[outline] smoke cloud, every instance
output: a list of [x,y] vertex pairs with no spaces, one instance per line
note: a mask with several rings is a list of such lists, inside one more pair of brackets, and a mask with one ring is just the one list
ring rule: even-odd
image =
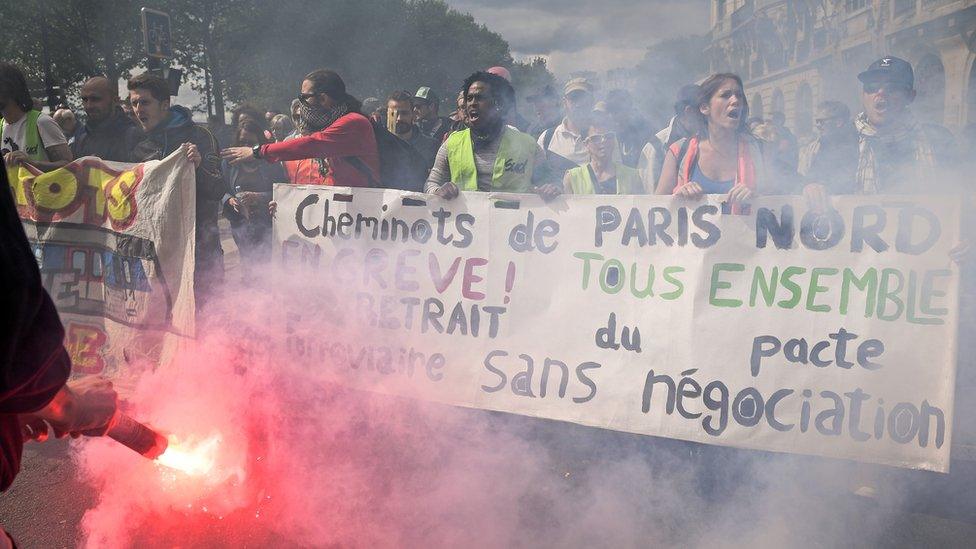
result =
[[[280,345],[289,337],[288,317],[300,314],[327,337],[343,338],[352,345],[377,343],[352,317],[335,313],[353,308],[350,299],[297,273],[275,279],[276,298],[256,291],[225,295],[204,319],[199,339],[181,352],[175,361],[144,377],[130,399],[130,415],[191,445],[219,437],[213,470],[203,476],[188,475],[147,460],[107,439],[78,440],[75,446],[79,469],[98,494],[97,504],[85,514],[81,541],[87,547],[226,546],[377,547],[636,547],[640,546],[731,547],[873,544],[883,536],[891,516],[860,504],[851,492],[865,479],[877,486],[877,468],[830,460],[736,450],[622,433],[520,416],[459,408],[343,387],[334,382],[336,362],[326,355],[316,369],[286,361]],[[896,510],[904,498],[889,490],[884,502]],[[404,378],[386,379],[379,392],[410,382]]]
[[[274,294],[238,287],[219,298],[200,323],[198,339],[185,347],[174,360],[145,375],[129,399],[129,414],[191,447],[215,443],[213,468],[205,475],[188,475],[149,461],[108,439],[75,440],[73,457],[98,498],[84,516],[79,542],[89,547],[744,547],[868,546],[917,543],[927,538],[903,520],[906,511],[934,507],[934,502],[917,500],[918,486],[946,485],[945,476],[835,460],[732,449],[616,432],[501,413],[464,409],[385,394],[410,385],[410,379],[390,377],[372,391],[353,390],[336,383],[337,357],[323,355],[314,367],[290,362],[280,348],[291,334],[290,319],[300,314],[326,338],[341,339],[353,347],[375,344],[376,335],[356,322],[356,303],[327,280],[276,272]],[[525,6],[512,18],[511,3],[478,16],[510,38],[516,54],[545,54],[559,75],[583,67],[603,69],[636,64],[648,44],[625,48],[605,38],[648,34],[646,20],[628,11],[638,2],[612,2],[616,23],[590,25],[569,13],[546,19]],[[667,122],[677,88],[698,78],[682,62],[663,59],[667,75],[643,83],[641,106],[652,107],[656,131]],[[972,410],[956,411],[955,426],[971,425]],[[607,8],[602,3],[589,3],[583,13]],[[470,1],[449,2],[463,9],[475,9]],[[693,11],[699,19],[707,15],[697,1]],[[679,34],[703,28],[698,20]],[[938,505],[952,508],[955,494]],[[502,29],[503,18],[512,21],[512,30]],[[410,346],[407,339],[387,343]]]

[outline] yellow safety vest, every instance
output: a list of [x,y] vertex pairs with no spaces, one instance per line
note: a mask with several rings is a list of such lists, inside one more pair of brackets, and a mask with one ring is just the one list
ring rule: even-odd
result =
[[[38,119],[41,113],[32,109],[26,113],[25,143],[23,145],[23,150],[32,160],[39,161],[47,161],[48,157],[46,151],[43,146],[38,127]],[[2,140],[3,135],[6,124],[4,120],[0,119],[0,140]]]
[[[638,171],[620,163],[615,162],[617,195],[646,194],[644,186]],[[588,194],[597,194],[595,183],[591,177],[588,165],[582,165],[568,171],[572,193],[581,195]]]
[[[492,191],[528,192],[531,187],[532,174],[535,166],[536,141],[528,135],[506,125],[501,136],[492,176]],[[466,129],[451,134],[446,141],[451,179],[462,191],[478,191],[477,174],[470,129]]]

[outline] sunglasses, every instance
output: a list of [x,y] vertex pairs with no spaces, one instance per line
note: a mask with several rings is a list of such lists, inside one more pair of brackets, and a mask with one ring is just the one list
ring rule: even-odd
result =
[[602,144],[609,141],[615,139],[615,133],[611,132],[608,132],[603,134],[593,134],[587,137],[585,140],[586,143],[595,144]]
[[316,93],[302,93],[297,96],[297,98],[302,104],[306,106],[310,106],[310,100],[320,94]]
[[910,87],[904,85],[887,82],[868,82],[863,84],[863,92],[869,94],[874,94],[878,93],[883,89],[889,94],[899,94],[908,95],[912,91]]

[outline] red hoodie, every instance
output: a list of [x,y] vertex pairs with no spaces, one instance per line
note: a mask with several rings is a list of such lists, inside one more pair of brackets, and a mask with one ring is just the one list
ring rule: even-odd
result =
[[349,162],[349,157],[357,157],[371,170],[374,180],[379,180],[379,160],[376,142],[371,123],[366,117],[358,113],[350,113],[341,117],[325,129],[308,135],[262,146],[260,155],[269,162],[274,162],[324,158],[326,161],[322,167],[325,172],[323,185],[335,186],[368,187],[370,182],[366,175]]

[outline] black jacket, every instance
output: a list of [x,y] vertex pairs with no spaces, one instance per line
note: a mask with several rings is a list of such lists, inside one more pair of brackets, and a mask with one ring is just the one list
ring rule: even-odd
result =
[[80,158],[86,156],[93,156],[106,160],[124,162],[129,161],[129,155],[135,143],[141,139],[141,131],[135,126],[134,122],[119,109],[99,125],[94,127],[89,124],[84,125],[76,131],[71,147],[71,151],[74,158]]
[[[3,289],[0,293],[0,490],[6,490],[19,470],[23,441],[23,437],[17,414],[35,412],[49,403],[65,383],[70,371],[70,360],[63,346],[64,330],[52,300],[42,286],[37,260],[27,239],[10,192],[0,192],[0,285]],[[9,188],[6,170],[0,158],[0,184],[4,189]]]
[[183,106],[172,106],[169,117],[155,128],[141,137],[134,145],[130,155],[131,162],[140,162],[163,159],[181,146],[185,141],[196,145],[202,158],[202,163],[196,170],[196,209],[197,243],[210,247],[214,238],[219,249],[219,238],[217,234],[218,207],[226,189],[221,173],[221,161],[216,140],[209,130],[200,125],[193,123],[190,111]]
[[[802,174],[806,181],[825,184],[832,194],[853,194],[857,192],[856,185],[856,175],[859,157],[859,149],[857,131],[852,127],[847,127],[844,132],[829,138],[820,137],[815,156],[811,155],[809,166],[805,168],[806,173]],[[812,147],[813,143],[806,146]]]
[[273,197],[273,184],[278,183],[289,183],[288,176],[281,164],[261,161],[257,163],[259,178],[262,184],[258,187],[241,186],[239,181],[242,170],[239,165],[233,165],[224,160],[222,164],[222,170],[227,183],[225,195],[221,199],[222,208],[225,216],[230,222],[232,226],[238,226],[245,223],[245,218],[226,205],[227,201],[240,192],[255,192],[260,193],[265,204],[252,213],[252,220],[271,223],[271,219],[266,202],[270,202]]
[[436,142],[430,137],[424,134],[419,127],[415,127],[413,133],[412,138],[408,140],[403,139],[414,148],[414,150],[422,156],[425,163],[425,168],[428,173],[434,163],[436,155],[442,142]]
[[439,146],[443,141],[447,133],[451,132],[451,119],[443,116],[438,116],[433,122],[423,121],[418,121],[418,127],[423,135],[431,139]]

